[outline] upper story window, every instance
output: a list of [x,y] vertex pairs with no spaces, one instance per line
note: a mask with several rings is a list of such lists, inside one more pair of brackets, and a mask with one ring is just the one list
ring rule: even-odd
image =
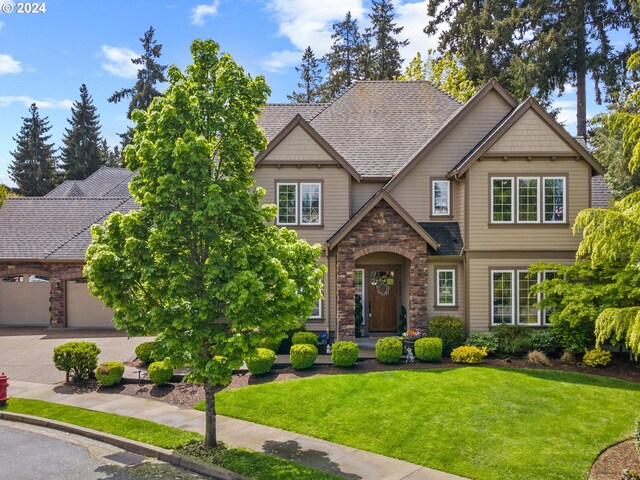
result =
[[434,180],[432,183],[432,215],[436,216],[441,215],[450,215],[450,181],[446,180]]
[[277,193],[277,205],[278,209],[277,220],[278,225],[321,225],[321,183],[278,183],[276,187]]
[[565,223],[566,219],[565,215],[566,181],[565,177],[491,177],[491,223]]

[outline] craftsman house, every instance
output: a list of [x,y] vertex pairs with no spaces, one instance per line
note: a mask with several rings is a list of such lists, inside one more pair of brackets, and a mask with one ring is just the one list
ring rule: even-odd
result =
[[[307,322],[307,330],[330,332],[332,338],[349,339],[355,335],[354,297],[360,295],[364,309],[363,335],[396,333],[402,314],[410,328],[424,328],[429,317],[442,314],[461,316],[470,330],[483,330],[502,322],[544,327],[547,319],[527,293],[534,280],[526,275],[527,266],[540,260],[572,263],[580,238],[572,235],[571,226],[578,211],[591,206],[607,206],[608,192],[602,178],[603,169],[579,141],[572,137],[532,99],[519,104],[493,80],[463,105],[427,82],[359,81],[330,104],[268,104],[259,119],[270,145],[255,157],[255,182],[266,189],[265,202],[277,204],[277,224],[297,231],[300,237],[323,246],[321,262],[327,265],[324,296]],[[0,210],[0,324],[50,324],[54,326],[109,326],[111,313],[89,294],[81,274],[91,224],[103,221],[112,211],[136,208],[125,187],[132,173],[118,169],[102,169],[85,181],[67,182],[40,199],[8,199]]]

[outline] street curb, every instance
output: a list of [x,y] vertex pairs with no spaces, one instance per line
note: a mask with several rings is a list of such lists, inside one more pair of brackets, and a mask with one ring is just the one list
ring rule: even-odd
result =
[[250,480],[250,478],[217,466],[205,464],[184,456],[177,454],[170,450],[87,428],[45,418],[22,414],[0,411],[0,420],[4,420],[28,424],[52,429],[85,437],[115,446],[124,450],[144,456],[154,458],[165,462],[217,480]]

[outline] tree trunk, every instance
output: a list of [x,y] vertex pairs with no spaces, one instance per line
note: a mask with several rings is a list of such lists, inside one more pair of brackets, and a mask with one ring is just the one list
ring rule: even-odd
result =
[[205,431],[205,439],[204,441],[205,447],[214,448],[217,446],[216,421],[215,398],[214,385],[205,380],[204,384],[206,408],[205,409],[205,418],[206,422]]
[[576,24],[576,82],[577,116],[577,136],[581,137],[586,139],[586,95],[587,45],[585,19],[585,7],[584,0],[576,0],[577,13]]

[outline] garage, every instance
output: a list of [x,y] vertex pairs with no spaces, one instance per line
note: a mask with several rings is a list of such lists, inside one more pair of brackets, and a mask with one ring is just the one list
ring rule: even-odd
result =
[[7,326],[48,326],[50,322],[50,284],[49,277],[41,275],[11,275],[0,277],[0,325]]
[[91,295],[85,278],[78,278],[76,279],[68,280],[66,286],[66,319],[67,327],[98,328],[114,328],[113,321],[113,310],[105,307],[101,300]]

